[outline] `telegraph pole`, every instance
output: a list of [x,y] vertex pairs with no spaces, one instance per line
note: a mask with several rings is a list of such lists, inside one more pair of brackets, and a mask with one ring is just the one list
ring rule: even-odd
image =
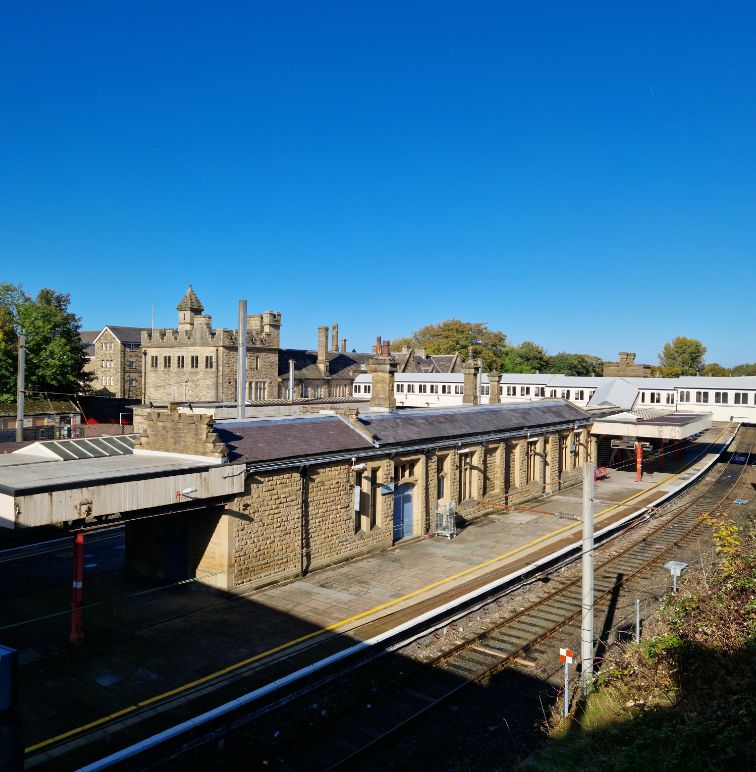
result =
[[582,605],[581,640],[581,659],[582,663],[581,678],[584,691],[589,689],[593,679],[594,623],[594,559],[593,555],[594,545],[594,462],[586,461],[583,467],[583,502],[582,533]]
[[25,364],[26,342],[25,335],[21,334],[18,337],[18,357],[17,380],[17,408],[16,431],[16,441],[22,442],[24,438],[23,432],[25,411]]

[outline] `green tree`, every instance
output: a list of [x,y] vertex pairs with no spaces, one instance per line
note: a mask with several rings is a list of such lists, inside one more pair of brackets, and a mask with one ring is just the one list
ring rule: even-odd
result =
[[574,376],[588,376],[601,374],[602,362],[599,358],[589,355],[575,354],[563,352],[559,352],[549,358],[548,366],[546,372],[550,373]]
[[659,355],[659,363],[665,376],[670,377],[685,375],[695,375],[701,372],[704,366],[704,356],[707,350],[703,343],[696,339],[679,336],[664,345],[663,350]]
[[80,392],[91,376],[83,371],[87,360],[84,346],[79,335],[80,319],[68,310],[70,299],[68,294],[59,293],[51,289],[42,289],[33,301],[18,285],[1,285],[0,290],[0,386],[6,399],[15,399],[15,373],[17,361],[16,338],[18,332],[26,334],[26,391],[51,391],[75,393]]
[[517,346],[507,348],[503,358],[501,367],[504,372],[519,373],[528,373],[545,372],[549,359],[548,355],[544,348],[531,341],[525,341]]
[[409,339],[409,345],[424,347],[428,354],[458,354],[464,358],[468,357],[468,351],[472,349],[473,357],[482,358],[484,369],[492,370],[500,367],[507,345],[506,335],[502,332],[490,330],[485,322],[466,322],[453,318],[440,323],[427,325],[416,331]]
[[29,298],[21,286],[9,283],[0,283],[0,401],[14,401],[16,396],[17,344],[19,327],[18,320],[19,309],[23,303],[29,302]]
[[720,377],[727,376],[731,373],[728,369],[717,363],[706,363],[701,371],[701,374],[707,376],[713,376]]
[[736,366],[731,369],[730,373],[734,376],[751,376],[756,375],[756,363],[744,363]]

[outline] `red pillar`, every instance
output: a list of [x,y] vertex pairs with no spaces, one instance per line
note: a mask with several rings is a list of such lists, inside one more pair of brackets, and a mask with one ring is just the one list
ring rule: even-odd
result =
[[642,453],[643,451],[641,442],[636,441],[636,482],[640,482],[642,477]]
[[83,639],[82,610],[83,598],[84,556],[84,532],[79,530],[74,536],[72,597],[71,612],[71,629],[69,639],[71,643],[77,645],[81,643]]
[[660,471],[663,471],[665,467],[665,443],[664,439],[660,439],[659,463],[659,467]]

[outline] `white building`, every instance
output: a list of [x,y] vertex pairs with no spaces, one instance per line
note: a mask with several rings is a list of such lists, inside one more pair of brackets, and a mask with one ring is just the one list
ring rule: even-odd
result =
[[[582,407],[616,407],[625,410],[638,410],[647,408],[672,412],[708,413],[715,422],[735,420],[756,423],[756,376],[655,378],[585,377],[544,374],[522,374],[504,373],[500,379],[501,403],[525,402],[543,399],[564,399]],[[395,378],[395,393],[397,406],[418,407],[433,407],[459,405],[463,403],[464,375],[454,373],[396,373]],[[355,397],[369,399],[371,392],[371,375],[362,373],[355,379],[353,391]],[[478,377],[479,402],[486,405],[489,401],[490,387],[486,373]]]

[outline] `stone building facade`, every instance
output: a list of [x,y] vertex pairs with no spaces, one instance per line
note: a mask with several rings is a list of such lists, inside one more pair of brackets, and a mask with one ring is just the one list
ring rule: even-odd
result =
[[[397,411],[379,403],[362,413],[352,410],[343,413],[249,423],[214,422],[207,416],[186,419],[180,429],[196,436],[171,445],[149,436],[172,430],[172,423],[180,419],[155,417],[135,424],[147,430],[146,448],[192,447],[192,453],[225,458],[245,475],[244,491],[217,509],[186,515],[187,550],[191,553],[195,574],[201,581],[224,589],[281,580],[434,533],[437,511],[453,503],[458,516],[468,520],[559,490],[580,481],[583,460],[596,458],[596,447],[589,434],[590,419],[582,410],[564,401],[555,400],[526,405],[471,405],[452,410]],[[378,361],[376,374],[390,385],[394,364]]]
[[[178,305],[178,328],[144,330],[141,337],[143,402],[163,405],[172,402],[236,402],[238,330],[212,327],[212,321],[191,285]],[[317,347],[313,350],[281,348],[281,312],[266,311],[247,316],[247,373],[246,398],[250,403],[274,400],[339,398],[351,397],[353,380],[365,369],[371,355],[347,351],[347,340],[339,337],[338,323],[330,327],[320,326],[317,332]],[[295,387],[290,395],[291,379]]]
[[88,359],[85,370],[92,374],[91,386],[97,395],[133,399],[143,399],[143,363],[141,347],[142,328],[109,325],[98,331],[81,331],[82,342],[86,345]]

